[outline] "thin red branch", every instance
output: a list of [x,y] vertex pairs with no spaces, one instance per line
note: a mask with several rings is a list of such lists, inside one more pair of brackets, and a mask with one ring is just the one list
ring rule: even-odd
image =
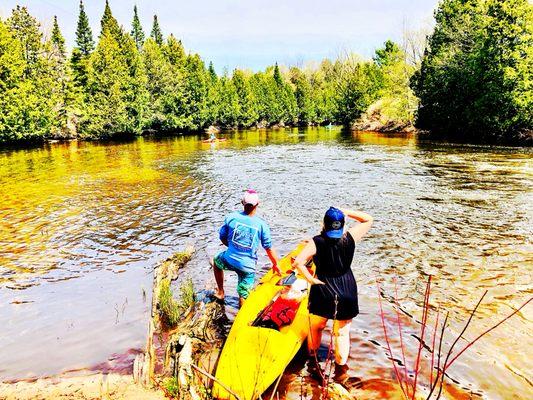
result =
[[486,295],[488,291],[486,289],[481,297],[472,311],[466,323],[461,332],[456,338],[449,349],[443,365],[440,381],[438,394],[437,395],[437,399],[441,398],[440,397],[442,392],[444,379],[446,371],[446,366],[455,346],[458,342],[467,329],[472,320],[473,317],[479,306]]
[[439,320],[440,312],[441,311],[437,311],[437,314],[433,332],[431,354],[431,358],[430,379],[430,387],[432,386],[433,382],[433,376],[434,362],[435,348],[436,334]]
[[417,383],[419,372],[420,359],[423,345],[426,325],[427,320],[429,300],[431,280],[431,275],[430,275],[427,283],[424,298],[423,310],[421,331],[420,340],[416,361],[414,373],[413,392],[412,396],[412,400],[414,400],[417,388]]
[[495,325],[485,331],[469,343],[460,351],[459,351],[457,355],[444,366],[444,371],[461,355],[470,347],[481,338],[505,322],[517,313],[529,303],[533,300],[533,297],[524,303],[517,309],[510,314]]
[[408,376],[406,361],[404,346],[403,340],[402,327],[400,315],[400,305],[398,299],[397,283],[397,279],[394,277],[395,294],[395,298],[397,318],[397,322],[399,333],[400,343],[402,354],[402,358],[404,366],[404,377],[406,392],[406,396],[409,397],[409,393]]
[[395,362],[390,343],[388,336],[384,315],[381,299],[381,292],[379,283],[376,279],[376,283],[378,291],[378,299],[380,310],[380,314],[382,325],[387,346],[390,356],[391,361],[395,372],[396,378],[405,397],[407,397],[405,390],[402,383],[401,377],[399,373]]
[[447,312],[443,323],[441,327],[437,357],[437,372],[434,383],[431,387],[430,393],[428,395],[426,399],[429,400],[437,385],[439,381],[441,371],[440,367],[441,363],[442,349],[442,345],[449,315],[449,312]]

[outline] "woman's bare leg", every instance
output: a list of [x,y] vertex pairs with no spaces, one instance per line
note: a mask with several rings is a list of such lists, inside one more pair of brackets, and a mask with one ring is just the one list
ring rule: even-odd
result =
[[327,323],[327,319],[310,313],[309,319],[310,317],[310,329],[307,341],[308,351],[310,355],[315,355],[321,343],[322,333]]
[[350,330],[352,319],[348,320],[338,320],[334,322],[333,333],[334,337],[335,353],[335,360],[338,365],[345,365],[348,359],[350,351]]

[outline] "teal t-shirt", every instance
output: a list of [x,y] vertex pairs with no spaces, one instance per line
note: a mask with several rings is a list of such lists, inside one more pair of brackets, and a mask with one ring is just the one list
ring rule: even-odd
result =
[[222,241],[227,241],[228,248],[224,253],[224,259],[235,268],[247,272],[254,272],[256,267],[257,259],[257,252],[260,244],[265,249],[272,248],[272,243],[270,229],[267,223],[259,217],[246,215],[244,212],[233,212],[226,217],[223,225],[219,231],[219,236]]

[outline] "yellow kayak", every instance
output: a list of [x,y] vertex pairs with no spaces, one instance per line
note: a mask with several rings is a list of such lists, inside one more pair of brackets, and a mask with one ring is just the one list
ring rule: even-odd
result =
[[274,274],[270,271],[261,279],[259,284],[251,293],[237,314],[219,359],[215,377],[221,384],[213,383],[213,394],[215,398],[235,400],[235,396],[230,393],[226,388],[238,396],[240,400],[255,400],[276,380],[296,354],[307,336],[309,328],[309,314],[307,309],[309,286],[306,281],[291,273],[291,261],[303,248],[303,242],[296,249],[280,260],[279,267],[282,272],[282,277]]

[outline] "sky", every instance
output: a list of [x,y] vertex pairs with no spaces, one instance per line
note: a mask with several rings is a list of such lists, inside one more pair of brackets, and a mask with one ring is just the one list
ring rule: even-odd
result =
[[[225,69],[247,68],[257,71],[276,62],[287,65],[302,65],[309,61],[318,61],[326,57],[333,58],[346,51],[353,51],[368,59],[388,38],[400,42],[405,25],[412,30],[422,28],[427,29],[431,26],[433,12],[439,0],[180,0],[109,0],[113,14],[126,30],[130,32],[134,4],[136,4],[144,31],[148,35],[151,29],[153,15],[157,14],[164,36],[172,33],[181,40],[188,51],[199,53],[206,62],[212,61],[219,72]],[[39,20],[45,30],[50,31],[52,16],[57,15],[60,27],[69,47],[74,45],[79,0],[0,0],[0,17],[5,19],[16,5],[26,5],[33,16]],[[85,0],[84,4],[95,38],[98,34],[105,0]]]

